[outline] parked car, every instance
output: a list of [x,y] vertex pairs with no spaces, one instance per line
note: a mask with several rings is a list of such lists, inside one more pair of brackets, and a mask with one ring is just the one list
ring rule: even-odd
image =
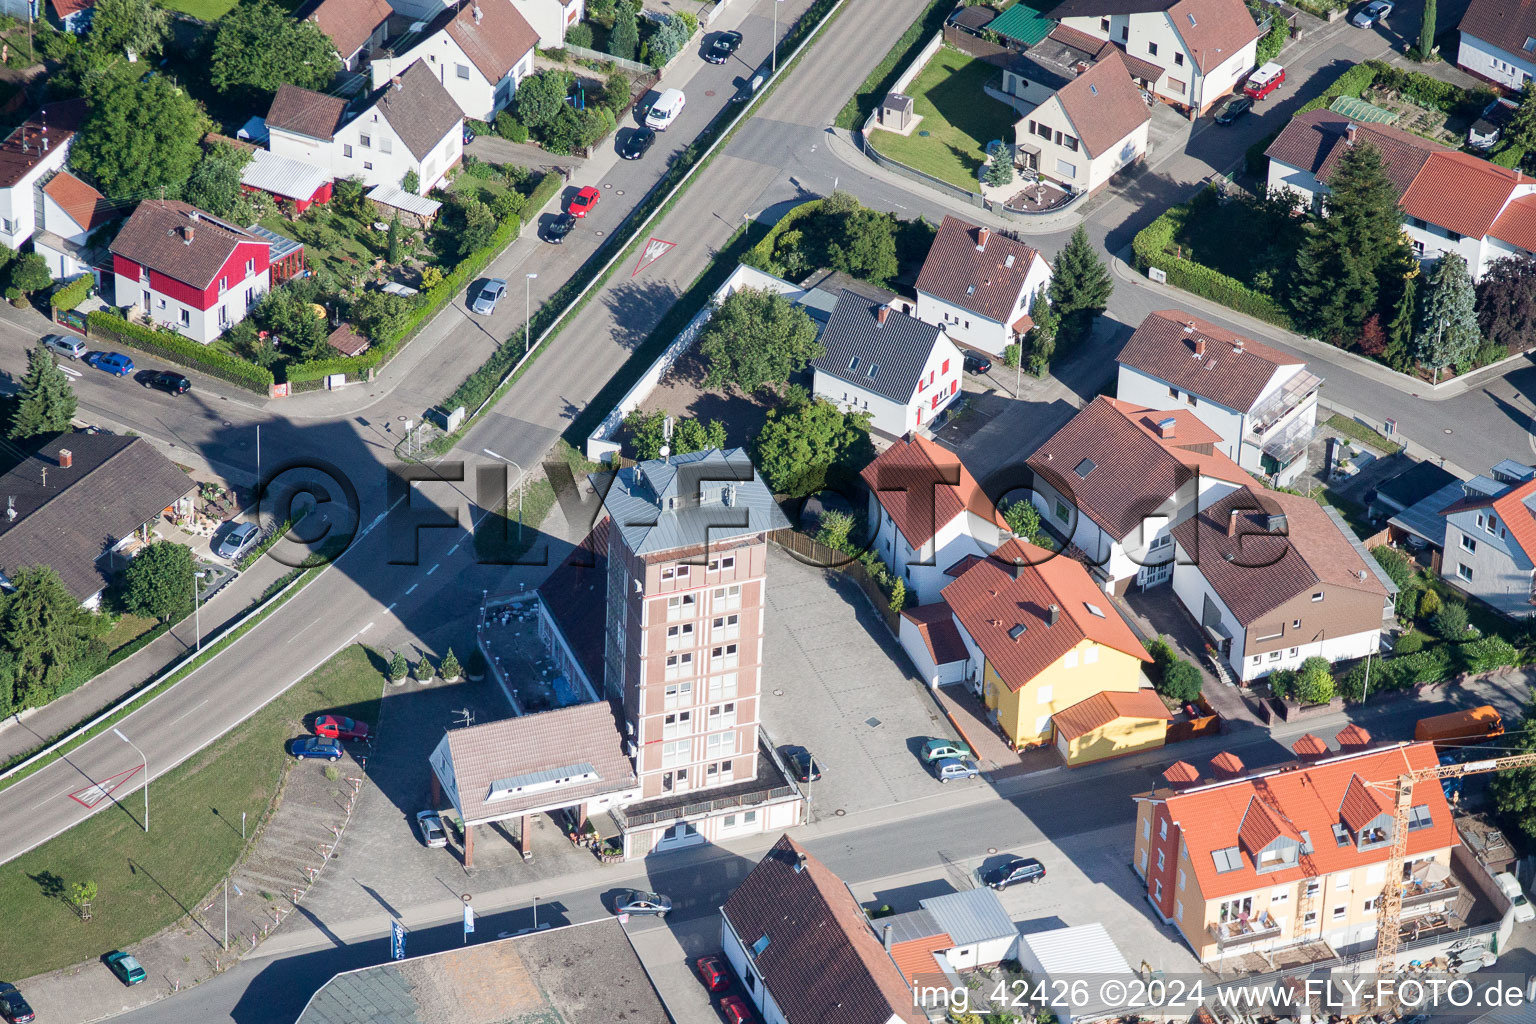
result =
[[147,975],[145,970],[135,957],[125,951],[115,951],[106,955],[105,960],[106,966],[121,981],[128,986],[136,985],[144,981]]
[[982,877],[983,882],[992,889],[1001,891],[1014,884],[1039,882],[1046,876],[1046,869],[1036,858],[1013,858],[1007,862],[985,872]]
[[696,960],[696,968],[701,978],[710,992],[719,992],[728,988],[731,982],[731,978],[725,958],[721,955],[709,955]]
[[724,64],[738,50],[743,38],[742,33],[735,31],[728,31],[718,34],[705,50],[703,57],[705,61],[717,65]]
[[1517,922],[1528,922],[1536,920],[1536,908],[1533,908],[1523,893],[1518,881],[1513,874],[1506,872],[1496,874],[1494,880],[1504,894],[1509,897],[1514,906],[1514,917]]
[[315,734],[320,737],[355,741],[366,740],[369,735],[369,726],[365,723],[343,716],[329,715],[321,715],[315,721]]
[[628,914],[632,916],[654,916],[663,919],[672,908],[672,902],[670,898],[662,894],[640,890],[625,890],[616,897],[614,908],[616,914]]
[[1393,3],[1388,0],[1373,0],[1357,12],[1351,19],[1351,24],[1359,28],[1369,28],[1390,16],[1393,10]]
[[506,281],[501,279],[488,279],[482,286],[471,307],[472,311],[478,314],[487,315],[493,314],[497,304],[505,294],[507,289]]
[[1244,85],[1242,94],[1256,101],[1262,99],[1281,87],[1286,77],[1285,67],[1275,62],[1267,62],[1252,73]]
[[1219,105],[1216,111],[1214,120],[1216,124],[1224,126],[1232,125],[1241,117],[1251,111],[1254,102],[1249,96],[1237,96],[1228,98]]
[[739,995],[728,995],[721,1000],[720,1008],[723,1015],[728,1024],[750,1024],[754,1019],[746,1003]]
[[442,848],[447,846],[447,836],[442,824],[441,818],[438,812],[431,810],[422,810],[416,816],[416,824],[424,844],[429,848]]
[[578,221],[574,216],[568,213],[560,213],[551,219],[544,231],[544,239],[553,244],[562,244],[565,238]]
[[476,137],[476,133],[472,126],[466,120],[463,125],[462,138],[463,145],[468,146]]
[[288,751],[295,760],[301,761],[307,759],[323,759],[335,762],[342,756],[343,750],[339,739],[313,736],[303,736],[289,742]]
[[93,352],[85,357],[85,362],[93,367],[120,377],[127,376],[134,372],[135,366],[130,358],[120,353],[112,352]]
[[672,87],[663,91],[647,112],[645,120],[645,127],[658,131],[664,131],[674,123],[686,105],[686,98],[683,91]]
[[946,783],[952,779],[974,779],[980,776],[979,768],[973,760],[966,758],[944,758],[934,763],[934,775],[942,783]]
[[821,764],[810,751],[802,747],[788,747],[783,750],[787,763],[798,782],[813,782],[818,781],[822,778]]
[[27,1024],[35,1020],[35,1013],[13,984],[0,983],[0,1018],[9,1024]]
[[968,351],[963,354],[963,365],[965,372],[977,375],[988,374],[992,368],[991,361],[976,353]]
[[631,130],[619,144],[618,152],[622,159],[629,160],[638,160],[642,158],[654,143],[657,134],[649,128],[642,127]]
[[260,539],[260,527],[254,523],[234,523],[214,548],[214,555],[232,561],[237,561],[247,553]]
[[572,217],[583,218],[589,214],[598,202],[600,198],[600,190],[593,186],[585,186],[579,190],[577,194],[569,203],[568,212]]
[[180,374],[164,371],[156,371],[146,370],[137,374],[135,378],[142,386],[164,391],[174,396],[178,396],[191,390],[191,384],[189,380]]
[[87,350],[83,340],[67,336],[55,334],[45,335],[41,340],[42,346],[59,356],[73,360],[78,360],[85,356]]
[[921,750],[922,761],[929,763],[947,758],[956,759],[964,758],[974,760],[974,754],[967,744],[960,741],[938,738],[926,740]]

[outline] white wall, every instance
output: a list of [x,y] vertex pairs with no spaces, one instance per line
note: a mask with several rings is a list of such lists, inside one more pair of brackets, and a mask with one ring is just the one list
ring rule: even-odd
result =
[[40,180],[63,168],[69,149],[69,142],[51,148],[48,154],[12,187],[0,189],[0,242],[14,249],[26,241],[37,228],[35,190]]
[[565,33],[569,26],[578,23],[584,16],[585,5],[584,0],[573,0],[569,6],[562,6],[559,0],[512,0],[513,5],[529,23],[539,35],[538,47],[552,49],[563,47],[565,40]]
[[[227,327],[244,319],[249,309],[269,288],[269,271],[262,270],[232,284],[208,310],[204,311],[158,292],[151,292],[149,312],[155,324],[171,328],[184,337],[206,344],[217,338]],[[115,273],[115,300],[119,306],[134,306],[143,311],[144,293],[149,284]],[[250,302],[245,301],[247,289],[254,289],[254,295]],[[220,316],[221,307],[227,314],[227,322],[221,323]],[[186,323],[181,319],[186,312]]]
[[1210,586],[1197,566],[1181,546],[1177,546],[1175,567],[1172,582],[1174,593],[1201,630],[1203,639],[1215,643],[1205,632],[1203,619],[1204,599],[1208,594],[1218,611],[1220,620],[1232,638],[1229,665],[1239,677],[1246,680],[1255,676],[1244,675],[1245,661],[1243,657],[1246,641],[1246,631],[1237,618]]
[[75,255],[67,250],[46,244],[41,240],[42,236],[38,235],[33,238],[33,249],[46,260],[51,276],[56,280],[68,280],[89,273],[99,278],[94,268],[78,259]]
[[964,681],[968,662],[962,661],[943,666],[936,665],[917,626],[903,615],[899,620],[899,641],[913,663],[918,675],[931,687]]
[[336,172],[336,153],[340,151],[329,141],[316,139],[269,126],[268,150],[276,155],[305,162],[319,167],[331,169],[332,173],[340,177],[347,176]]
[[415,47],[396,57],[375,59],[369,68],[375,90],[420,59],[428,65],[468,118],[493,122],[496,112],[510,103],[518,81],[533,71],[533,50],[524,55],[506,76],[496,82],[489,81],[445,30],[424,39]]
[[1536,76],[1536,60],[1530,55],[1516,55],[1462,31],[1457,58],[1457,64],[1467,70],[1516,91],[1522,88],[1524,83]]
[[917,294],[916,317],[927,323],[942,326],[948,336],[956,342],[970,346],[1000,358],[1006,346],[1014,341],[1010,325],[1031,308],[1037,291],[1049,284],[1051,273],[1050,265],[1037,252],[1006,322],[993,320],[920,290]]
[[762,979],[753,966],[744,943],[756,941],[756,936],[747,939],[737,936],[722,909],[721,945],[723,952],[740,982],[747,998],[753,1005],[764,1024],[788,1024]]
[[890,516],[880,507],[878,497],[871,491],[868,522],[877,524],[872,549],[886,564],[893,574],[904,579],[909,591],[915,593],[918,605],[932,603],[940,599],[940,591],[953,580],[944,571],[968,555],[986,556],[996,549],[1005,530],[967,511],[939,527],[934,537],[915,550],[899,532]]
[[336,178],[360,177],[369,188],[376,185],[399,186],[407,171],[416,171],[421,183],[418,194],[425,194],[441,180],[462,155],[462,122],[456,123],[423,159],[418,161],[381,112],[374,108],[364,112],[337,132],[335,143],[330,147],[332,155],[332,172]]
[[1239,455],[1245,424],[1245,413],[1212,402],[1196,395],[1192,405],[1190,392],[1179,390],[1177,398],[1170,394],[1171,384],[1120,363],[1117,374],[1116,398],[1148,408],[1170,410],[1185,409],[1194,413],[1199,420],[1220,435],[1220,440],[1212,447],[1242,465]]
[[[1460,589],[1481,599],[1507,615],[1524,618],[1536,613],[1536,607],[1530,604],[1533,564],[1520,546],[1511,539],[1502,523],[1493,534],[1476,524],[1477,515],[1488,516],[1490,509],[1460,511],[1447,518],[1444,554],[1440,570],[1442,577]],[[1472,572],[1472,580],[1467,580],[1457,572],[1463,565]],[[1468,550],[1468,541],[1474,549]]]
[[84,243],[89,233],[77,222],[50,196],[43,193],[44,218],[41,229],[58,235],[65,240],[77,243]]

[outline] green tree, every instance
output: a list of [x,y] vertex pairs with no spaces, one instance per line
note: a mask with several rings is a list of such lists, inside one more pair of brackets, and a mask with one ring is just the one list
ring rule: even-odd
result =
[[859,278],[883,285],[896,276],[898,269],[894,218],[884,213],[860,207],[839,216],[835,235],[827,241],[827,259],[831,267]]
[[375,290],[366,291],[353,302],[350,318],[370,341],[376,342],[403,333],[412,311],[412,303],[402,296]]
[[848,551],[856,521],[851,514],[830,508],[820,514],[816,539],[826,546],[839,551]]
[[243,169],[252,158],[252,153],[218,142],[208,152],[193,170],[183,191],[185,201],[198,208],[221,218],[244,219],[238,216],[245,204],[245,195],[241,183]]
[[1465,605],[1456,601],[1448,601],[1443,603],[1433,617],[1432,623],[1435,633],[1443,639],[1449,641],[1460,641],[1466,638],[1468,622],[1468,615]]
[[463,220],[458,239],[458,255],[461,260],[487,246],[490,242],[496,230],[496,219],[490,208],[485,203],[473,198],[467,198],[462,205],[462,216]]
[[[1523,767],[1493,773],[1489,784],[1494,805],[1504,820],[1524,833],[1529,838],[1536,838],[1536,767]],[[1527,702],[1524,713],[1518,722],[1500,741],[1505,756],[1521,753],[1536,752],[1536,691],[1533,691]]]
[[401,188],[405,191],[411,194],[419,194],[421,185],[419,174],[413,169],[408,169],[403,175],[401,181]]
[[1501,133],[1502,140],[1509,145],[1525,150],[1536,148],[1536,84],[1528,80],[1522,88],[1518,104]]
[[391,680],[403,680],[408,674],[409,668],[403,654],[397,650],[393,654],[388,667],[388,675]]
[[659,66],[664,64],[680,50],[690,37],[690,30],[684,19],[675,14],[664,14],[655,22],[655,29],[649,41],[652,64]]
[[1108,269],[1095,251],[1084,227],[1080,224],[1074,231],[1069,241],[1057,255],[1048,293],[1051,304],[1062,321],[1057,331],[1058,338],[1063,328],[1069,329],[1071,338],[1075,340],[1086,335],[1094,320],[1105,311],[1113,286]]
[[271,291],[260,299],[251,314],[257,325],[275,335],[283,346],[303,359],[318,358],[334,352],[326,343],[328,328],[325,318],[317,315],[312,303],[318,296],[302,282],[292,282]]
[[1260,65],[1275,60],[1289,37],[1289,26],[1284,18],[1275,17],[1269,31],[1257,42],[1256,63]]
[[993,152],[986,163],[983,181],[989,186],[998,187],[1009,185],[1014,181],[1014,169],[1011,148],[1005,144],[1000,144]]
[[444,680],[449,681],[458,679],[462,674],[462,668],[451,647],[449,646],[439,666],[439,673]]
[[1434,370],[1436,381],[1440,371],[1471,359],[1482,341],[1476,314],[1475,290],[1465,259],[1455,252],[1447,252],[1439,258],[1428,279],[1418,331],[1414,344],[1414,356],[1421,364]]
[[276,92],[284,83],[314,90],[325,89],[341,66],[332,42],[313,20],[295,20],[270,0],[244,0],[220,19],[209,61],[210,81],[217,90],[253,97]]
[[42,255],[33,252],[23,254],[10,266],[10,284],[25,294],[31,294],[46,289],[54,282],[46,260]]
[[667,444],[666,435],[666,424],[667,414],[660,411],[645,413],[637,408],[624,418],[622,425],[630,434],[629,442],[634,458],[640,461],[647,461],[659,457],[661,448]]
[[93,92],[88,113],[70,148],[69,165],[89,177],[109,199],[131,200],[158,195],[162,187],[167,195],[177,194],[201,158],[200,141],[208,122],[200,107],[185,92],[171,84],[168,76],[158,75],[143,82],[129,78],[111,78]]
[[869,415],[865,413],[844,413],[831,403],[820,400],[802,400],[784,408],[771,410],[754,443],[756,464],[774,493],[804,496],[823,489],[828,471],[835,466],[861,464],[872,455],[868,432]]
[[1005,345],[1002,358],[1005,366],[1009,368],[1015,368],[1020,366],[1022,355],[1022,345],[1016,342]]
[[899,613],[906,605],[908,593],[904,579],[897,577],[892,584],[889,602],[889,609],[893,612]]
[[99,0],[94,6],[86,43],[104,54],[120,55],[130,51],[142,59],[159,55],[169,37],[170,29],[170,16],[168,10],[146,0]]
[[428,656],[424,654],[412,668],[411,677],[422,682],[429,681],[436,676],[436,671]]
[[1294,699],[1303,704],[1318,704],[1325,703],[1333,698],[1336,689],[1331,665],[1326,659],[1319,656],[1313,656],[1304,660],[1298,668],[1294,691]]
[[600,99],[601,104],[613,111],[616,115],[621,112],[628,106],[631,93],[631,81],[624,72],[616,70],[608,75]]
[[405,256],[404,235],[403,225],[397,213],[390,223],[387,233],[387,260],[392,265],[399,266],[403,261]]
[[584,122],[582,116],[569,104],[562,104],[552,119],[539,130],[540,136],[546,150],[558,154],[570,154],[579,146],[582,135]]
[[699,349],[707,364],[706,383],[713,388],[731,383],[748,394],[762,387],[782,384],[795,372],[822,353],[815,325],[806,313],[777,292],[743,288],[730,295],[716,307],[700,334]]
[[591,49],[594,39],[594,35],[591,26],[582,21],[567,28],[565,35],[565,43],[569,46]]
[[129,563],[124,573],[123,605],[127,610],[136,614],[155,617],[164,622],[178,621],[192,610],[195,571],[191,548],[168,541],[158,541],[151,544]]
[[1037,294],[1031,308],[1031,315],[1034,322],[1026,337],[1029,347],[1028,370],[1038,376],[1044,376],[1049,370],[1052,362],[1061,325],[1061,318],[1042,288]]
[[52,698],[90,651],[98,628],[93,615],[80,607],[79,601],[68,592],[56,571],[46,566],[28,566],[9,573],[13,590],[0,598],[0,649],[9,655],[17,706],[43,703]]
[[1027,497],[1007,503],[1002,510],[1004,519],[1013,534],[1031,543],[1038,543],[1041,532],[1041,522],[1038,510]]
[[566,103],[572,79],[570,73],[556,69],[546,69],[526,78],[519,84],[515,97],[517,118],[532,131],[536,133],[555,120]]
[[1426,62],[1436,59],[1434,54],[1437,23],[1437,0],[1425,0],[1418,40],[1419,59]]
[[608,49],[614,56],[627,60],[634,60],[639,46],[639,38],[638,23],[633,9],[628,3],[619,3],[615,13],[613,26],[609,39]]
[[1411,348],[1417,318],[1418,268],[1416,263],[1410,273],[1403,276],[1398,283],[1392,317],[1387,330],[1388,340],[1382,358],[1387,364],[1400,371],[1407,371],[1412,367]]
[[718,420],[700,421],[692,418],[679,420],[674,430],[671,449],[674,454],[682,454],[713,449],[723,449],[726,445],[726,432],[724,424]]
[[13,440],[36,437],[64,432],[69,429],[77,408],[77,400],[68,377],[60,370],[53,354],[40,346],[28,351],[28,368],[20,383],[8,435]]
[[1417,580],[1409,559],[1399,550],[1382,545],[1378,545],[1369,549],[1373,557],[1399,589],[1395,599],[1394,612],[1400,616],[1405,615],[1405,605],[1412,600],[1412,595],[1417,586]]
[[1182,704],[1194,701],[1202,692],[1203,678],[1198,668],[1187,660],[1174,657],[1163,668],[1161,687],[1157,688],[1160,693]]

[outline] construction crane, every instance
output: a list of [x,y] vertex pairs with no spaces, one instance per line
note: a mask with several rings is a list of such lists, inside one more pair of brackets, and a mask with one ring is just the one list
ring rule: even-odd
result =
[[1393,782],[1368,783],[1374,788],[1391,790],[1394,794],[1394,820],[1389,858],[1378,917],[1376,956],[1378,975],[1390,976],[1396,972],[1396,959],[1400,944],[1400,918],[1403,896],[1402,870],[1405,859],[1413,790],[1416,783],[1495,772],[1536,765],[1536,753],[1524,753],[1456,764],[1438,765],[1403,773]]

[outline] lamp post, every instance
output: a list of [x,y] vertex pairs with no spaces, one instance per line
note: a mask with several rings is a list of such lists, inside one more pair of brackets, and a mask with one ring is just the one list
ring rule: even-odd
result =
[[525,358],[531,348],[531,281],[538,278],[538,273],[526,273],[525,278]]
[[[517,486],[519,503],[518,508],[518,543],[522,542],[523,512],[522,500],[523,496],[522,485],[526,473],[516,461],[494,452],[487,448],[482,448],[483,452],[492,457],[509,464],[518,470]],[[509,505],[511,489],[509,485],[507,496]]]
[[147,758],[139,748],[115,726],[112,731],[120,739],[129,745],[141,757],[145,777],[143,786],[144,792],[144,816],[143,825],[145,833],[149,833],[149,775],[147,765]]
[[192,598],[194,606],[194,619],[195,645],[196,651],[200,654],[201,646],[200,621],[200,605],[198,591],[196,564],[193,560],[191,577],[192,589]]

